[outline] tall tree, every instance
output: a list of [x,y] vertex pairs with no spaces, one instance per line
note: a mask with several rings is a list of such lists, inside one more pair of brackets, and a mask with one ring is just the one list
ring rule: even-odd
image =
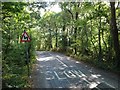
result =
[[98,39],[99,47],[99,51],[98,60],[101,61],[102,59],[102,54],[101,41],[101,12],[100,14],[101,10],[101,2],[99,3],[98,12],[99,20],[98,33]]
[[[74,31],[75,43],[76,43],[77,37],[77,28],[78,30],[77,25],[75,25]],[[79,13],[78,12],[77,10],[75,13],[75,20],[77,23]],[[76,9],[79,8],[80,4],[79,2],[77,5],[75,3],[75,7]],[[75,49],[74,47],[75,51],[75,54],[77,54],[77,48],[75,44]]]
[[110,24],[111,28],[111,32],[113,40],[114,49],[115,53],[116,65],[118,67],[120,67],[120,53],[119,42],[118,35],[118,31],[116,23],[116,13],[115,6],[115,2],[110,2],[111,10],[111,23]]

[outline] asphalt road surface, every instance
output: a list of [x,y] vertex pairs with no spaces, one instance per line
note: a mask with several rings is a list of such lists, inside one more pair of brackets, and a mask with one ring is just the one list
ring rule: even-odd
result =
[[79,62],[75,60],[74,59],[59,53],[52,52],[46,51],[37,51],[37,60],[36,67],[33,72],[32,75],[33,84],[32,87],[35,88],[71,88],[70,90],[73,88],[79,89],[79,90],[83,89],[88,90],[92,89],[95,90],[120,90],[120,78],[116,75],[112,73],[96,68],[86,64],[82,62]]

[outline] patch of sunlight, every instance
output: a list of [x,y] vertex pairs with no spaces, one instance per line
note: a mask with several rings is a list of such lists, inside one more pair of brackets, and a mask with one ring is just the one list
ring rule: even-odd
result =
[[92,82],[89,87],[90,88],[95,88],[98,84],[99,83]]
[[39,69],[36,70],[39,71]]
[[92,75],[94,74],[90,75],[95,78],[98,78],[97,75]]
[[62,87],[57,87],[60,88],[64,88]]
[[91,76],[95,78],[97,78],[101,76],[102,75],[97,74],[97,75],[92,74]]
[[63,70],[67,67],[59,67],[60,70]]
[[52,57],[46,57],[44,58],[37,58],[38,61],[47,61],[55,59]]
[[76,86],[72,85],[68,88],[72,88],[69,90],[72,90],[74,88],[78,88]]
[[103,80],[104,80],[104,78],[100,78]]
[[76,63],[81,63],[77,61],[76,61]]
[[73,66],[68,66],[71,67],[75,67]]
[[71,58],[69,57],[67,57],[67,60],[71,60]]

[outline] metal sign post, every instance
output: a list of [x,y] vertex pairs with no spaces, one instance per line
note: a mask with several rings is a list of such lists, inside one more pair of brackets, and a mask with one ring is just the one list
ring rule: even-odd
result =
[[25,61],[28,69],[28,77],[30,73],[29,66],[29,56],[28,58],[29,55],[28,50],[27,43],[25,43],[25,47],[26,59]]
[[25,56],[26,56],[25,60],[28,70],[28,77],[30,75],[29,62],[29,55],[28,51],[27,42],[30,42],[31,40],[29,36],[28,35],[24,29],[24,32],[20,41],[23,42],[25,42]]

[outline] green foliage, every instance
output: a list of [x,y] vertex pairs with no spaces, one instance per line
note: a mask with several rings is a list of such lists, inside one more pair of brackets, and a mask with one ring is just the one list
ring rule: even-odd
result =
[[[28,80],[29,82],[27,74],[28,73],[26,64],[25,59],[26,58],[25,45],[28,47],[29,59],[31,63],[29,64],[32,64],[34,59],[35,59],[35,53],[34,55],[35,50],[33,42],[34,38],[35,37],[32,37],[30,29],[31,29],[30,26],[27,26],[30,20],[30,14],[25,11],[25,7],[27,7],[27,5],[26,3],[16,2],[3,2],[2,5],[2,12],[3,24],[1,28],[2,28],[2,62],[2,67],[3,75],[2,73],[3,88],[21,88],[30,87]],[[26,30],[28,33],[32,41],[27,43],[23,43],[20,42],[20,39],[24,30]]]

